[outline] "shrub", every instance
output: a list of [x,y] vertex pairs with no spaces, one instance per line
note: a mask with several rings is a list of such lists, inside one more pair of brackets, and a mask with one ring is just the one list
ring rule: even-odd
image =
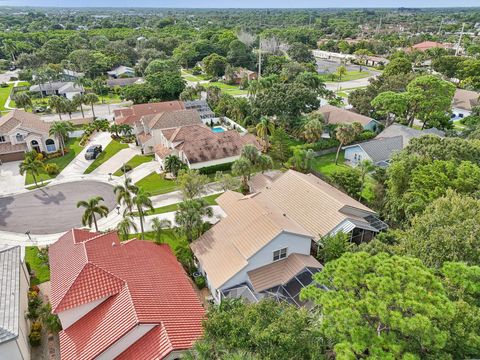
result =
[[31,328],[31,332],[40,332],[42,329],[42,325],[40,321],[34,321],[33,323],[32,321]]
[[47,174],[52,175],[57,175],[59,172],[59,168],[57,164],[53,163],[48,163],[50,164],[46,164],[44,168],[47,173]]
[[331,138],[329,139],[322,139],[317,142],[313,143],[298,145],[294,147],[299,148],[306,150],[311,149],[315,151],[325,150],[327,149],[334,148],[338,147],[339,143],[336,139]]
[[199,277],[195,277],[195,283],[199,289],[203,289],[206,285],[206,280],[204,276],[197,276]]
[[360,192],[361,192],[362,184],[360,171],[357,169],[347,169],[343,170],[335,171],[331,176],[332,181],[346,193],[352,197],[357,198]]
[[366,130],[368,131],[364,131],[357,136],[355,140],[356,141],[364,141],[369,140],[375,137],[377,133],[370,131]]
[[32,331],[29,335],[29,341],[31,346],[34,347],[39,346],[41,343],[41,333],[37,331]]
[[204,167],[199,169],[199,173],[205,175],[214,174],[218,171],[230,171],[232,166],[233,162],[229,162],[231,163],[227,163],[215,165]]
[[132,170],[133,169],[131,165],[127,164],[126,164],[122,166],[121,171],[124,173],[126,173]]

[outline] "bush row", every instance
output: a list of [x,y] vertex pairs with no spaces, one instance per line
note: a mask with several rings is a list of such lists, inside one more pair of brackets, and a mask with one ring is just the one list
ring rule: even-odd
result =
[[232,166],[233,162],[228,163],[220,164],[204,167],[199,169],[199,173],[202,174],[207,175],[214,174],[218,171],[230,171]]

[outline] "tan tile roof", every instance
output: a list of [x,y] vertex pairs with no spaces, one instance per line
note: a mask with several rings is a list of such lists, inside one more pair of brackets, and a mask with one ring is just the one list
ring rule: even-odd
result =
[[324,115],[325,121],[329,124],[353,124],[355,121],[365,126],[373,120],[366,116],[347,110],[330,105],[326,104],[317,110]]
[[14,145],[10,143],[0,143],[0,154],[4,154],[16,152],[25,151],[27,150],[27,147],[25,143],[16,144]]
[[40,117],[34,114],[23,111],[24,110],[15,109],[4,116],[0,118],[0,134],[6,134],[20,125],[23,128],[44,134],[48,134],[50,128],[50,124],[46,122],[42,121]]
[[262,147],[253,134],[240,135],[236,130],[231,130],[223,132],[215,133],[208,127],[204,125],[191,125],[173,129],[162,130],[163,135],[172,143],[177,144],[176,148],[184,152],[190,164],[226,158],[240,155],[242,149],[245,145],[250,144],[260,149]]
[[319,269],[323,267],[313,256],[295,253],[289,255],[286,259],[280,260],[253,270],[247,273],[255,291],[260,292],[279,285],[283,285],[287,283],[304,269],[308,267]]
[[143,132],[139,133],[138,132],[137,136],[141,144],[144,144],[152,138],[152,135],[148,134],[146,134]]
[[140,120],[141,117],[147,115],[156,114],[164,112],[183,110],[185,109],[184,103],[181,101],[168,101],[166,102],[152,103],[132,105],[130,108],[122,109],[118,109],[114,110],[115,120],[116,124],[127,124],[132,125]]
[[158,114],[149,120],[148,125],[150,129],[164,129],[191,125],[198,124],[203,124],[199,114],[197,110],[191,109],[193,110],[181,110],[177,111],[165,112]]
[[480,93],[474,91],[470,91],[461,89],[457,89],[454,96],[453,103],[453,107],[454,107],[466,110],[472,110],[473,107],[480,105]]
[[293,220],[295,221],[308,231],[313,234],[316,239],[329,233],[343,221],[349,219],[364,220],[359,215],[375,214],[375,212],[322,180],[311,174],[305,174],[289,170],[260,192],[259,197],[267,199],[277,206]]
[[160,144],[158,144],[154,146],[154,148],[155,154],[159,156],[162,159],[166,158],[168,156],[174,151],[173,149],[169,149]]
[[283,232],[293,233],[308,237],[313,237],[307,231],[282,213],[280,209],[254,195],[246,196],[232,191],[228,191],[216,199],[218,203],[226,213],[226,217],[190,245],[195,255],[208,275],[209,281],[217,289],[248,264],[248,259],[256,253],[278,235]]

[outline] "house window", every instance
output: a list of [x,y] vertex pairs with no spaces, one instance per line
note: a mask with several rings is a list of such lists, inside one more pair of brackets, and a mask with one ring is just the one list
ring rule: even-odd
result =
[[19,133],[17,133],[16,136],[16,141],[19,142],[23,141],[24,139],[23,135]]
[[0,136],[0,143],[6,142],[6,140],[5,136],[1,135]]
[[48,139],[47,138],[46,143],[47,152],[52,152],[56,151],[56,149],[54,140],[50,139]]
[[287,254],[287,248],[282,248],[284,249],[277,250],[273,252],[273,261],[277,261],[286,258]]

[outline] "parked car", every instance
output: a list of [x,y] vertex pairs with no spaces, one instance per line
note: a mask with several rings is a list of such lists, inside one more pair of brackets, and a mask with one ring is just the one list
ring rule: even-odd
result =
[[102,151],[102,145],[91,145],[86,151],[85,155],[85,159],[88,160],[95,160]]

